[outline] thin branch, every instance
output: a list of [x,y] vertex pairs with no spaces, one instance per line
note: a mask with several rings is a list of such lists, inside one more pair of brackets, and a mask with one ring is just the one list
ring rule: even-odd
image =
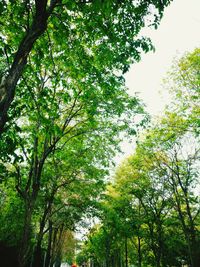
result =
[[5,45],[4,48],[4,53],[6,57],[7,65],[8,67],[8,71],[10,69],[10,65],[9,58],[7,51],[7,45]]

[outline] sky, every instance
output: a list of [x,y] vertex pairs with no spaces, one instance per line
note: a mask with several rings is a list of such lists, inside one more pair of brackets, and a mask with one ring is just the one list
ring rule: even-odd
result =
[[167,71],[170,67],[175,56],[179,56],[183,54],[187,51],[191,51],[196,47],[200,46],[200,0],[174,0],[165,10],[164,15],[157,30],[151,29],[147,29],[143,30],[142,34],[150,37],[157,51],[148,53],[142,56],[142,58],[140,62],[133,65],[127,75],[126,73],[126,83],[132,93],[136,91],[140,92],[141,97],[147,105],[147,110],[153,115],[157,115],[162,110],[168,99],[159,95],[159,91],[162,91],[161,83]]
[[[169,103],[170,99],[162,87],[162,81],[166,74],[172,64],[173,58],[178,56],[179,57],[185,53],[185,52],[194,50],[196,47],[200,47],[200,0],[174,0],[165,10],[164,15],[157,30],[153,29],[144,29],[142,35],[150,37],[155,47],[155,53],[151,52],[143,55],[140,62],[132,65],[129,72],[125,75],[126,81],[126,85],[128,86],[130,94],[134,94],[134,92],[139,92],[140,97],[146,105],[146,108],[149,113],[154,116],[160,115],[163,109],[164,109],[165,105]],[[134,144],[130,144],[125,141],[122,144],[122,150],[124,151],[124,155],[117,155],[116,159],[117,165],[124,158],[131,154],[134,148]]]

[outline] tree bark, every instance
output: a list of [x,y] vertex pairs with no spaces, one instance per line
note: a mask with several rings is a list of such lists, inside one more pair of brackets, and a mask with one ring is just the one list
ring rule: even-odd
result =
[[30,244],[31,234],[31,223],[33,207],[33,203],[26,203],[24,218],[24,225],[22,237],[21,244],[18,257],[19,267],[23,267],[27,265],[28,259],[30,259],[30,255],[31,249],[29,245],[27,244]]
[[46,254],[45,263],[45,267],[49,267],[50,266],[51,258],[52,242],[52,234],[53,230],[52,227],[52,223],[53,222],[49,221],[49,232],[48,241],[48,245]]
[[36,11],[33,20],[31,27],[27,31],[19,46],[8,74],[7,77],[3,78],[1,82],[0,89],[0,134],[3,132],[5,124],[7,121],[7,114],[15,95],[16,85],[20,78],[27,63],[27,59],[36,41],[45,31],[47,27],[47,22],[48,18],[51,14],[55,6],[58,1],[51,1],[51,5],[47,11],[47,0],[35,0]]
[[41,251],[42,247],[41,247],[44,234],[44,231],[46,223],[47,217],[49,214],[51,210],[52,203],[53,201],[54,195],[56,191],[54,188],[50,198],[49,199],[44,210],[44,212],[40,222],[40,230],[37,237],[37,243],[34,252],[34,258],[32,267],[40,267],[41,265],[42,255]]
[[127,240],[127,236],[125,239],[125,267],[128,267],[128,251]]

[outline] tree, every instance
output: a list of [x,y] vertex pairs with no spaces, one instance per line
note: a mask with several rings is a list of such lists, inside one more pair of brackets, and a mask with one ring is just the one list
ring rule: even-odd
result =
[[[22,267],[29,257],[32,250],[31,237],[32,221],[33,215],[38,204],[38,200],[40,193],[44,187],[52,181],[52,186],[57,189],[64,186],[65,182],[62,178],[65,174],[64,170],[60,177],[52,177],[52,175],[45,176],[45,171],[55,158],[58,162],[62,157],[68,172],[77,173],[83,171],[82,163],[88,170],[85,171],[92,174],[92,168],[89,168],[89,163],[94,165],[93,171],[103,168],[106,169],[109,165],[107,159],[113,156],[114,151],[119,141],[119,133],[123,131],[133,131],[136,126],[133,121],[133,117],[135,113],[143,113],[143,108],[139,105],[137,97],[130,98],[125,92],[124,83],[121,79],[110,77],[106,84],[101,80],[99,89],[93,92],[93,84],[86,80],[78,83],[73,76],[70,81],[70,92],[65,92],[62,86],[57,84],[58,75],[51,77],[49,73],[43,73],[43,67],[35,65],[29,71],[29,75],[23,77],[22,90],[19,96],[16,95],[15,101],[20,100],[23,106],[23,117],[20,117],[4,136],[1,140],[4,147],[8,137],[12,140],[14,135],[14,139],[9,153],[5,154],[1,151],[3,156],[2,161],[4,167],[9,163],[12,167],[13,173],[16,183],[16,189],[20,197],[24,203],[24,220],[23,231],[21,241],[20,259]],[[117,89],[112,94],[107,91],[111,87]],[[64,77],[65,73],[61,72],[57,74]],[[26,94],[25,88],[28,88],[30,93]],[[54,199],[55,189],[53,193],[51,203]],[[102,145],[108,146],[106,151]],[[60,184],[55,180],[60,178]],[[13,112],[17,111],[17,102],[16,108]]]
[[[1,85],[0,90],[0,132],[4,132],[0,141],[1,149],[1,166],[2,174],[9,161],[12,172],[8,169],[9,176],[15,179],[15,188],[20,199],[23,203],[23,214],[24,220],[22,228],[19,257],[20,266],[24,266],[33,250],[33,229],[32,224],[38,220],[34,217],[38,206],[41,191],[53,176],[45,176],[45,171],[54,154],[65,147],[72,152],[68,163],[73,160],[79,151],[90,148],[95,151],[94,155],[91,159],[94,165],[108,167],[107,159],[114,153],[114,149],[120,140],[119,133],[124,130],[134,133],[133,114],[143,112],[137,98],[129,98],[125,88],[122,73],[127,71],[132,60],[139,60],[141,51],[147,51],[153,48],[149,40],[136,37],[143,25],[145,17],[151,14],[149,4],[155,6],[155,16],[151,16],[152,22],[156,26],[159,22],[164,8],[170,2],[161,3],[156,1],[134,4],[128,2],[110,1],[106,4],[102,2],[102,7],[98,2],[78,1],[74,3],[55,1],[47,1],[3,1],[0,5],[1,15],[1,26],[0,49],[3,56],[0,68]],[[101,148],[103,142],[107,146],[107,150]],[[40,222],[41,233],[45,223]],[[38,243],[43,238],[41,234]],[[7,120],[7,127],[3,128]],[[77,141],[79,136],[81,142]]]
[[[199,91],[199,48],[193,52],[187,54],[177,62],[169,77],[173,82],[170,87],[174,95],[173,102],[168,108],[163,117],[159,118],[139,139],[134,154],[121,164],[114,177],[112,185],[107,187],[107,199],[104,200],[100,226],[89,239],[89,251],[94,259],[99,256],[105,246],[105,238],[98,238],[104,228],[109,242],[107,249],[110,260],[113,254],[112,247],[120,247],[125,236],[125,245],[128,256],[124,264],[132,263],[138,266],[181,266],[185,264],[193,267],[197,267],[199,263],[199,227],[200,211],[198,190],[199,178],[199,161],[200,157],[199,138],[199,105],[198,101]],[[131,249],[135,252],[130,254],[130,240],[133,245]],[[132,257],[137,255],[137,261]],[[121,266],[120,262],[115,266]]]
[[185,53],[180,59],[175,60],[171,70],[166,78],[164,85],[170,92],[173,98],[173,104],[169,105],[168,109],[173,116],[175,116],[174,112],[178,115],[177,118],[182,120],[182,128],[179,122],[179,129],[177,128],[177,132],[184,129],[193,133],[199,135],[199,113],[200,115],[199,106],[199,96],[200,80],[199,75],[200,49],[196,48],[194,51]]
[[7,114],[16,93],[16,85],[20,89],[20,84],[23,76],[32,63],[32,56],[37,54],[38,63],[46,57],[54,64],[56,70],[57,64],[57,58],[61,58],[68,68],[68,73],[73,74],[78,73],[77,77],[80,81],[83,68],[92,74],[99,72],[127,71],[131,62],[139,59],[141,50],[147,51],[152,48],[150,41],[143,38],[139,39],[137,36],[140,30],[145,24],[145,17],[152,13],[150,24],[157,26],[165,8],[171,1],[167,0],[161,2],[157,0],[147,1],[140,1],[136,3],[128,1],[84,1],[80,0],[73,2],[56,0],[48,1],[47,0],[23,1],[3,1],[0,6],[1,16],[1,29],[0,48],[2,53],[2,57],[0,71],[1,75],[0,104],[0,131],[2,132],[5,124],[8,119]]

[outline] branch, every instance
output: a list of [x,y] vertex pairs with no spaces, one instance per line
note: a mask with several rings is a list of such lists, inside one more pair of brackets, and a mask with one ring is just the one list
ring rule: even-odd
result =
[[20,188],[21,186],[21,175],[19,166],[15,165],[14,166],[17,172],[17,183],[15,187],[17,191],[24,200],[26,197],[25,192]]
[[48,6],[47,12],[48,16],[52,14],[53,11],[57,5],[62,3],[62,0],[51,0],[50,3],[49,8]]
[[19,80],[27,63],[27,59],[36,41],[45,31],[47,27],[47,22],[48,18],[51,14],[55,6],[58,1],[52,1],[47,13],[46,7],[47,9],[47,0],[35,0],[36,11],[33,20],[32,24],[29,31],[27,31],[24,37],[19,44],[18,49],[16,53],[11,67],[3,85],[1,86],[3,87],[2,91],[6,93],[5,97],[1,98],[0,103],[0,134],[3,132],[4,126],[7,120],[7,113],[14,98],[17,83]]
[[4,52],[5,54],[8,67],[8,70],[10,68],[9,55],[8,57],[7,48],[9,46],[5,45],[4,48]]

